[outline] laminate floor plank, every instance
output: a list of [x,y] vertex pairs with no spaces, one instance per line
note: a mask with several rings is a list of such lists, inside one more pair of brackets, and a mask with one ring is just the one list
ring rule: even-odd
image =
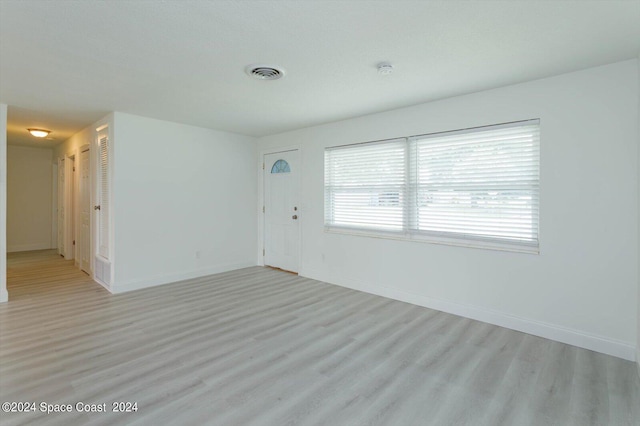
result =
[[268,268],[252,267],[113,296],[52,250],[9,254],[8,259],[9,303],[0,305],[0,400],[74,404],[79,401],[93,403],[138,402],[137,413],[0,413],[0,425],[13,425],[312,425],[319,426],[410,425],[537,426],[640,425],[640,383],[634,363],[496,326],[328,284]]

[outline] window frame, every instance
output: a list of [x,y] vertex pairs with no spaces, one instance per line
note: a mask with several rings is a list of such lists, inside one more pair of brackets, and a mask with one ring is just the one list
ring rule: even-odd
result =
[[[540,254],[541,229],[540,222],[540,188],[541,176],[540,153],[541,149],[540,136],[540,119],[526,119],[512,122],[481,126],[449,131],[431,133],[367,142],[326,147],[324,151],[324,215],[323,219],[325,232],[329,233],[396,240],[485,249],[534,254]],[[537,128],[536,150],[537,154],[537,181],[534,189],[537,200],[533,208],[538,210],[531,213],[536,217],[536,240],[529,242],[518,242],[512,239],[499,239],[495,237],[485,237],[475,234],[423,231],[413,228],[417,219],[412,216],[416,214],[417,209],[412,203],[412,199],[417,193],[417,179],[410,175],[414,172],[410,163],[417,160],[411,152],[415,148],[411,145],[417,140],[456,134],[475,133],[510,127],[522,127],[536,124]],[[407,199],[403,205],[404,219],[402,230],[395,231],[365,227],[339,225],[328,223],[327,203],[330,197],[327,192],[327,151],[391,141],[404,144],[406,153],[405,178],[405,193]]]

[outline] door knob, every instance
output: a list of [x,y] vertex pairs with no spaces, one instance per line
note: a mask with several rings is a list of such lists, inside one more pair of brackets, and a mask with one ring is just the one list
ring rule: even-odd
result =
[[297,220],[298,218],[298,216],[297,215],[293,215],[292,218],[292,219]]

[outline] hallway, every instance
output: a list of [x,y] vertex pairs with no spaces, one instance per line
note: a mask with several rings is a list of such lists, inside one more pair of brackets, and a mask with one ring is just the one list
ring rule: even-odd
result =
[[8,253],[7,258],[7,286],[11,303],[28,298],[32,303],[37,296],[37,303],[42,304],[55,303],[56,299],[63,298],[72,292],[77,299],[83,293],[93,294],[97,292],[103,293],[105,296],[109,294],[105,289],[95,282],[85,273],[74,266],[74,261],[65,260],[54,250],[40,250],[34,251]]

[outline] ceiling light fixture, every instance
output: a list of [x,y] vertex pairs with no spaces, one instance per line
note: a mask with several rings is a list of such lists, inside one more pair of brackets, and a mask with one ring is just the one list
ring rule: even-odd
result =
[[35,137],[42,138],[46,137],[52,132],[49,130],[39,129],[35,128],[28,128],[29,133]]
[[284,69],[269,65],[257,65],[249,65],[245,68],[245,72],[250,76],[260,80],[276,80],[282,78],[285,74]]
[[382,62],[377,65],[378,74],[383,75],[390,75],[393,71],[393,65],[387,62]]

